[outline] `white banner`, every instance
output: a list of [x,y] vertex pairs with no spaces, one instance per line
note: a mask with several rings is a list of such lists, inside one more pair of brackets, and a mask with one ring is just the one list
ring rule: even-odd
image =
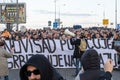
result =
[[[8,59],[8,65],[10,69],[18,69],[25,64],[25,63],[32,55],[37,54],[44,54],[49,60],[54,67],[59,68],[74,68],[74,64],[72,58],[74,48],[75,47],[71,45],[69,40],[60,40],[54,39],[56,40],[46,39],[37,40],[21,39],[23,40],[16,41],[6,40],[5,50],[10,51],[10,46],[14,45],[15,49],[14,53],[13,58]],[[93,39],[91,40],[87,40],[88,43],[87,46],[88,49],[93,48],[97,50],[100,56],[101,60],[101,66],[103,66],[103,65],[106,60],[106,59],[111,58],[112,58],[114,62],[114,65],[116,68],[117,64],[117,55],[115,50],[111,49],[112,44],[112,40],[103,40],[97,39]]]

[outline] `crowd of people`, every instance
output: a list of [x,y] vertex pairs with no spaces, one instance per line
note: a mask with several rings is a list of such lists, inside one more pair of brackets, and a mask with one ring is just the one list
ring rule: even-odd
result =
[[23,31],[8,31],[6,28],[4,31],[0,32],[0,38],[2,38],[6,40],[10,39],[13,40],[29,39],[39,40],[42,39],[59,39],[64,40],[72,38],[68,35],[64,34],[65,30],[68,29],[70,29],[68,30],[78,35],[81,35],[81,33],[84,33],[84,37],[86,40],[91,39],[107,39],[120,40],[120,30],[111,28],[100,28],[102,27],[98,28],[100,27],[96,28],[84,28],[76,29],[68,27],[65,28],[55,29],[46,28],[42,29],[27,29]]
[[[25,32],[19,31],[12,31],[8,32],[6,28],[4,31],[0,32],[0,37],[4,37],[6,39],[11,39],[16,40],[28,38],[29,39],[36,39],[34,40],[40,39],[44,39],[42,38],[47,39],[69,39],[68,35],[65,35],[64,32],[66,29],[66,28],[56,29],[44,28],[46,29],[26,29]],[[89,28],[81,28],[79,29],[67,28],[68,29],[72,32],[76,34],[77,32],[84,33],[86,39],[98,38],[107,39],[107,38],[110,39],[114,37],[114,35],[115,35],[120,36],[119,34],[120,32],[120,30],[109,28],[110,29],[106,28],[99,28],[95,29]]]
[[[79,50],[78,46],[80,45],[80,41],[79,38],[81,39],[85,38],[85,40],[90,39],[107,39],[120,40],[120,30],[109,28],[95,28],[97,29],[89,28],[79,28],[81,29],[68,28],[54,29],[47,28],[43,29],[27,29],[23,32],[24,31],[8,31],[6,28],[4,31],[0,32],[0,38],[3,40],[9,40],[9,39],[13,40],[30,39],[38,40],[43,39],[58,39],[63,40],[70,39],[71,43],[71,45],[73,45],[77,44],[77,47]],[[39,60],[41,57],[41,62],[35,57],[30,58],[26,64],[21,68],[20,72],[20,76],[21,80],[63,80],[63,77],[60,75],[59,74],[60,79],[53,79],[56,78],[55,74],[57,74],[56,70],[54,69],[46,58],[43,57],[45,56],[40,57],[39,55]],[[88,50],[86,51],[80,51],[81,55],[76,55],[76,52],[80,52],[78,51],[77,51],[73,53],[73,57],[76,58],[76,72],[75,74],[77,75],[79,71],[77,63],[78,64],[80,61],[81,67],[82,69],[82,66],[85,72],[87,69],[91,69],[91,66],[96,70],[96,67],[95,68],[94,65],[96,66],[97,65],[97,69],[101,68],[100,67],[99,58],[95,57],[96,61],[98,58],[98,65],[95,61],[95,64],[93,65],[90,66],[89,63],[83,63],[85,59],[84,57],[83,59],[83,54],[86,58],[85,53],[89,55],[91,53],[95,53],[96,57],[97,55],[96,54],[97,52],[93,50]],[[76,35],[78,35],[77,39],[76,37],[77,42],[74,41],[75,36],[71,37],[71,36],[64,33],[66,29],[70,29],[68,30]],[[111,78],[111,73],[113,69],[111,66],[111,71],[108,71],[110,75],[109,79],[103,78],[106,74],[101,77],[100,80],[105,80],[103,79],[110,80]],[[120,68],[120,54],[118,51],[118,64]],[[49,71],[52,73],[48,74],[49,72],[45,72],[48,71],[51,70]],[[88,65],[87,67],[83,65]],[[92,58],[87,58],[90,59],[94,59]],[[36,62],[38,63],[40,64],[36,64]],[[89,80],[91,79],[87,79],[85,80]],[[95,55],[93,54],[92,54],[93,56]],[[43,63],[46,62],[46,64]],[[45,70],[45,71],[42,70],[46,69]],[[97,76],[100,77],[100,76],[101,75]],[[94,63],[93,61],[92,63]],[[113,65],[112,63],[111,65]],[[32,77],[33,75],[33,79]],[[80,80],[82,80],[81,78]],[[89,51],[89,54],[88,53]],[[107,68],[108,70],[108,67]],[[47,69],[49,70],[46,70]]]

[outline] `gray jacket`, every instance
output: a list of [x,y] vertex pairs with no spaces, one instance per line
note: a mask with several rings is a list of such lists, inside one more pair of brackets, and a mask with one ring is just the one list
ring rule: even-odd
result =
[[8,65],[7,58],[11,58],[13,54],[6,51],[4,48],[0,47],[0,77],[7,75],[8,75]]

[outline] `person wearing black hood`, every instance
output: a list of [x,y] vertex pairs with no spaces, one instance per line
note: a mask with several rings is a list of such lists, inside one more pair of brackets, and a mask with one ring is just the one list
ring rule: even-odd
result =
[[64,80],[62,76],[57,72],[55,68],[53,68],[51,64],[47,58],[43,55],[35,54],[37,55],[33,55],[21,68],[20,71],[19,75],[20,73],[20,80]]
[[[83,67],[84,72],[79,74],[80,80],[111,80],[112,75],[111,74],[111,73],[113,69],[113,65],[112,60],[108,59],[109,60],[105,63],[104,68],[104,70],[101,70],[100,67],[100,59],[97,51],[93,49],[88,49],[88,51],[87,49],[83,55],[82,55],[81,59],[81,63]],[[110,62],[111,60],[111,64]]]

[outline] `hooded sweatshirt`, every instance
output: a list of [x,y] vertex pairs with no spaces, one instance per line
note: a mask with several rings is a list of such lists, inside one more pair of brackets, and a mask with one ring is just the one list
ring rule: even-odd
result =
[[80,73],[80,80],[98,80],[100,76],[104,74],[105,72],[100,70],[100,59],[97,51],[93,49],[90,49],[86,51],[85,52],[81,58],[81,63],[83,67],[84,71],[81,75]]
[[52,66],[48,59],[43,55],[35,54],[37,55],[34,55],[28,60],[26,64],[21,67],[20,72],[20,80],[28,80],[28,79],[25,74],[25,72],[27,68],[27,66],[31,65],[37,67],[35,68],[39,69],[40,75],[41,75],[41,79],[39,80],[64,80],[64,79],[57,71],[53,66],[52,68]]

